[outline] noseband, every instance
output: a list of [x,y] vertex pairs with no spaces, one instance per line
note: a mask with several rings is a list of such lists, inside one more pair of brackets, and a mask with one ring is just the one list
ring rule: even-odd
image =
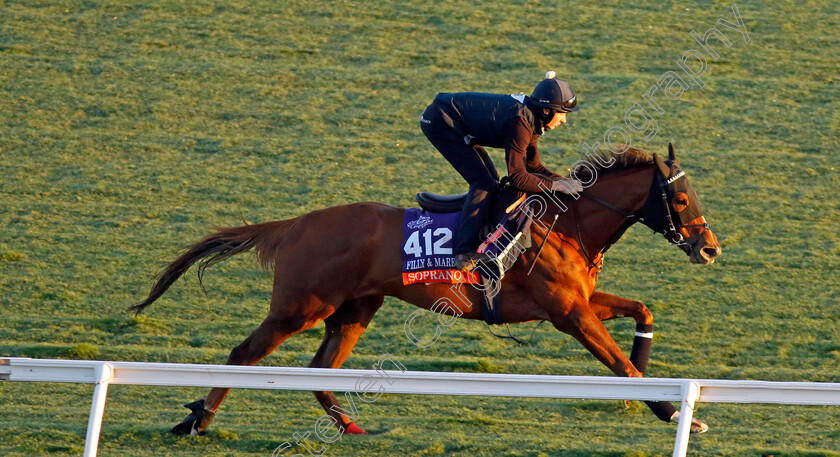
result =
[[[694,242],[690,243],[684,239],[683,235],[676,229],[668,202],[666,189],[669,185],[681,178],[685,178],[685,171],[679,170],[674,176],[659,181],[659,184],[667,227],[658,231],[640,219],[642,223],[650,228],[655,232],[663,234],[667,241],[675,246],[686,246],[692,251],[702,237],[709,228],[708,223],[698,224],[681,224],[681,228],[703,227],[703,231],[699,234]],[[658,176],[662,173],[657,169]]]

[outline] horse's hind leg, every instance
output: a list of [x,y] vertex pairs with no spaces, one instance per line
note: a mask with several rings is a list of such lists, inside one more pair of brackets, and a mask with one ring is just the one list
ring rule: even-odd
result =
[[[339,368],[347,358],[376,312],[381,307],[384,297],[380,296],[373,296],[349,300],[342,304],[338,310],[325,320],[325,335],[321,345],[309,366],[319,368]],[[333,392],[317,391],[313,394],[327,413],[337,421],[337,426],[343,429],[345,433],[356,434],[365,434],[364,430],[358,427],[347,415],[342,413],[338,402]]]
[[[287,338],[299,332],[314,326],[321,319],[313,319],[309,320],[303,317],[275,316],[270,314],[249,337],[232,350],[227,362],[228,365],[254,365],[272,352]],[[183,421],[170,430],[174,435],[189,435],[203,434],[215,415],[217,409],[231,389],[219,386],[211,389],[206,398],[184,405],[192,411]]]
[[[600,320],[605,320],[623,317],[632,317],[636,322],[636,331],[630,357],[630,361],[641,374],[646,371],[649,360],[652,343],[653,331],[653,318],[648,308],[640,301],[632,300],[598,291],[592,294],[589,303],[590,307]],[[677,411],[670,403],[649,401],[645,402],[660,419],[666,422],[676,422],[679,416]],[[708,430],[709,426],[693,417],[691,429],[692,433],[701,433]]]

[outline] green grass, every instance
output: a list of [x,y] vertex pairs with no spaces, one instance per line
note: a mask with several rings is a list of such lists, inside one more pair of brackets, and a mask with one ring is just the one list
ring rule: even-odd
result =
[[[367,199],[411,207],[415,191],[461,192],[464,183],[422,136],[417,118],[439,91],[529,92],[545,70],[553,69],[576,89],[582,110],[541,141],[544,162],[560,171],[576,162],[582,142],[600,141],[605,128],[621,123],[623,115],[687,49],[698,47],[687,32],[707,30],[720,16],[732,21],[731,3],[700,1],[682,3],[510,2],[318,2],[48,2],[0,0],[0,347],[0,355],[223,364],[229,351],[254,329],[266,312],[272,279],[247,255],[208,270],[205,296],[192,273],[139,319],[124,310],[146,293],[155,272],[214,226],[279,219],[334,205]],[[643,227],[635,227],[608,253],[600,288],[648,303],[657,321],[651,376],[840,382],[840,312],[838,221],[840,94],[837,88],[840,8],[836,2],[737,3],[752,40],[746,45],[736,32],[723,29],[733,43],[707,70],[704,90],[693,85],[678,102],[663,100],[656,139],[633,144],[661,152],[672,139],[725,251],[712,267],[697,267]],[[327,447],[327,456],[455,455],[460,456],[670,456],[675,431],[638,405],[626,410],[620,402],[388,395],[363,409],[360,424],[380,437],[349,436]],[[205,395],[203,389],[112,386],[108,399],[100,456],[269,456],[277,445],[311,429],[321,412],[309,392],[233,391],[206,437],[177,439],[165,432],[187,413],[179,405]],[[481,323],[459,321],[428,349],[411,345],[401,328],[412,307],[390,298],[345,366],[365,369],[387,351],[415,370],[607,375],[608,371],[571,338],[543,325],[526,348],[493,338]],[[838,408],[701,404],[698,414],[713,430],[690,441],[690,455],[839,456]],[[92,386],[0,383],[0,455],[81,455]],[[263,364],[305,367],[321,340],[323,325],[292,338]],[[616,341],[629,352],[633,322],[610,322]],[[514,327],[516,334],[528,335],[534,323]],[[501,151],[490,151],[497,164],[503,163]]]

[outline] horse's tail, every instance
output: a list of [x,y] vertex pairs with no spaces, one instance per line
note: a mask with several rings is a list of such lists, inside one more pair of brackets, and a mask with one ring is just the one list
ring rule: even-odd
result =
[[205,269],[232,256],[249,250],[256,247],[261,265],[267,269],[272,267],[283,237],[296,225],[297,219],[290,219],[281,221],[227,228],[221,228],[215,233],[211,234],[192,246],[157,275],[156,282],[145,300],[128,308],[138,315],[147,307],[165,293],[168,288],[192,266],[198,261],[198,275],[200,284]]

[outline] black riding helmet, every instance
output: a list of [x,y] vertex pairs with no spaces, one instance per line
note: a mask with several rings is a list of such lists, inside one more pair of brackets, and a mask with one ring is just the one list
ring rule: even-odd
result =
[[574,112],[580,110],[576,105],[576,97],[574,92],[568,83],[560,79],[556,79],[554,70],[546,73],[546,78],[537,85],[531,95],[530,100],[535,107],[548,108],[549,110],[563,113]]

